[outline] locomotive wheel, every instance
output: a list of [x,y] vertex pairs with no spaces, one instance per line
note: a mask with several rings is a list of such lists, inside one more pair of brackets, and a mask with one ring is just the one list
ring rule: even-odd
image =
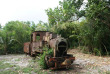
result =
[[52,57],[50,55],[46,55],[45,57],[45,61],[48,67],[54,67],[55,65],[55,63],[53,61],[49,62],[49,59]]

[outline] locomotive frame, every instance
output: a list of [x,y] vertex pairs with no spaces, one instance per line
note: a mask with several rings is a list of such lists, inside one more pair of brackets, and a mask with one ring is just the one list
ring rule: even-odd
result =
[[72,64],[75,59],[76,58],[72,56],[74,55],[67,54],[68,47],[68,43],[67,40],[62,37],[61,36],[51,32],[45,31],[34,31],[31,35],[31,41],[29,42],[24,43],[24,51],[26,54],[30,54],[32,56],[36,56],[37,54],[41,54],[45,51],[43,51],[43,47],[45,47],[45,46],[49,48],[52,48],[53,50],[53,56],[47,55],[45,56],[45,60],[48,67],[52,69],[66,68],[70,67],[71,63]]

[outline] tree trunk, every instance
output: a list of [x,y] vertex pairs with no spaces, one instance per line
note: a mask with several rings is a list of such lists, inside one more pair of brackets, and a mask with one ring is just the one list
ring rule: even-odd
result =
[[7,55],[7,45],[5,45],[4,48],[4,54]]

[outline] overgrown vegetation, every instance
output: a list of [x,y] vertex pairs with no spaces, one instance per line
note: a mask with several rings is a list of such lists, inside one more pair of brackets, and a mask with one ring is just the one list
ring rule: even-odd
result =
[[[52,31],[60,34],[64,37],[67,38],[71,45],[71,47],[83,46],[83,48],[87,48],[82,50],[87,53],[92,53],[96,55],[109,55],[110,53],[110,21],[109,17],[106,16],[110,16],[110,1],[106,0],[88,0],[88,2],[84,4],[83,0],[64,0],[63,2],[59,2],[59,6],[52,10],[51,8],[47,10],[46,9],[49,20],[49,25],[52,25]],[[84,7],[85,5],[85,8],[81,9],[82,5]],[[84,20],[82,20],[78,18],[82,18]]]
[[43,50],[45,50],[43,54],[40,55],[40,59],[38,60],[39,64],[41,67],[41,68],[45,69],[49,68],[48,67],[46,63],[45,57],[47,56],[51,56],[52,58],[53,54],[53,50],[51,49],[46,48],[48,47],[44,47]]

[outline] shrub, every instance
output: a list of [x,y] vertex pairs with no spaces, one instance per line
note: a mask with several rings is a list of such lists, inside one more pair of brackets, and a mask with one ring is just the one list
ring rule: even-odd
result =
[[40,55],[40,60],[38,61],[40,66],[41,66],[41,68],[45,69],[49,68],[48,67],[45,60],[45,56],[48,55],[52,56],[53,52],[53,50],[51,49],[49,49],[45,47],[45,48],[42,49],[46,51],[43,52],[43,55]]

